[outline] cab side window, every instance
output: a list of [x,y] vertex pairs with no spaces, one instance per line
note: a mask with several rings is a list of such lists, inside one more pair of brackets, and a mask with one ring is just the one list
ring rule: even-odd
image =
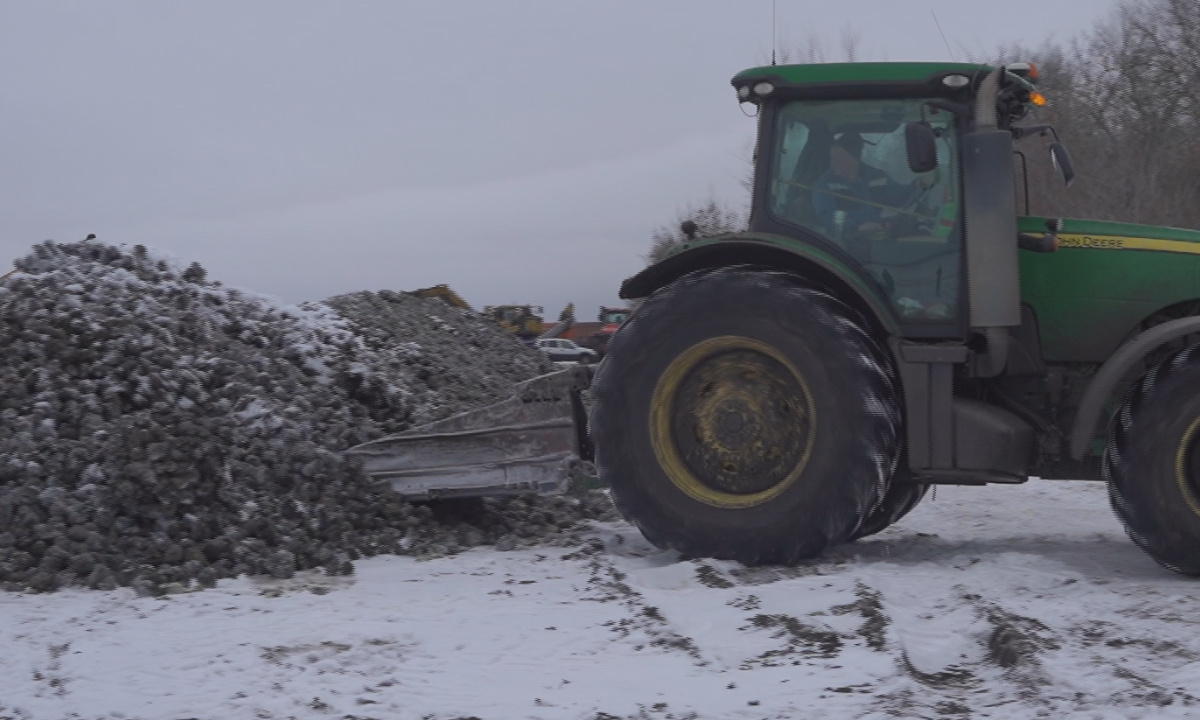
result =
[[[877,282],[902,319],[926,322],[952,321],[957,317],[961,250],[959,220],[957,132],[951,115],[917,99],[898,101],[797,101],[781,112],[770,208],[778,220],[812,231],[863,267]],[[908,168],[905,123],[926,121],[934,128],[939,166],[930,173],[915,174]]]

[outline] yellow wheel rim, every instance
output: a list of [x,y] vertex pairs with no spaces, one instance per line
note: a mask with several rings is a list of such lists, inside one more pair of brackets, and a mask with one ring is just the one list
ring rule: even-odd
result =
[[1175,461],[1176,479],[1180,492],[1188,506],[1196,515],[1200,517],[1200,500],[1197,496],[1193,483],[1189,478],[1189,470],[1196,466],[1190,461],[1195,439],[1200,428],[1200,416],[1191,422],[1181,439],[1177,449]]
[[801,476],[810,458],[816,429],[816,412],[809,389],[801,372],[776,349],[758,340],[737,336],[720,336],[697,343],[675,358],[657,382],[650,404],[649,427],[652,444],[659,465],[673,484],[690,497],[713,507],[739,509],[763,504],[786,490]]

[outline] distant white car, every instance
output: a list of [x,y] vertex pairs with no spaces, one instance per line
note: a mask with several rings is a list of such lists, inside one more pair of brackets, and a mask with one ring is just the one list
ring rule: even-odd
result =
[[537,339],[535,346],[547,355],[551,361],[573,361],[583,364],[591,363],[598,359],[598,354],[593,350],[581,347],[571,340],[556,338]]

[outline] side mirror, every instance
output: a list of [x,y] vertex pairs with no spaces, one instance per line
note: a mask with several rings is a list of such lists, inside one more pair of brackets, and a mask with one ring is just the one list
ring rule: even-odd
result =
[[1071,185],[1075,177],[1075,173],[1070,154],[1065,145],[1058,141],[1054,141],[1050,146],[1051,160],[1067,187]]
[[907,159],[910,170],[916,174],[926,173],[936,169],[938,164],[936,150],[934,129],[925,121],[906,123],[905,128],[905,135]]

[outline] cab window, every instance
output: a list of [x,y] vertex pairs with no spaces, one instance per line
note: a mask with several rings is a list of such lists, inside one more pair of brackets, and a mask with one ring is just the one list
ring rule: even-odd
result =
[[[808,229],[864,268],[876,281],[903,320],[921,323],[954,321],[958,315],[961,246],[960,199],[956,129],[953,116],[920,100],[883,100],[795,101],[784,106],[778,116],[776,159],[770,189],[769,210],[778,221]],[[905,128],[911,122],[926,122],[933,128],[938,162],[935,170],[913,174],[908,165]]]

